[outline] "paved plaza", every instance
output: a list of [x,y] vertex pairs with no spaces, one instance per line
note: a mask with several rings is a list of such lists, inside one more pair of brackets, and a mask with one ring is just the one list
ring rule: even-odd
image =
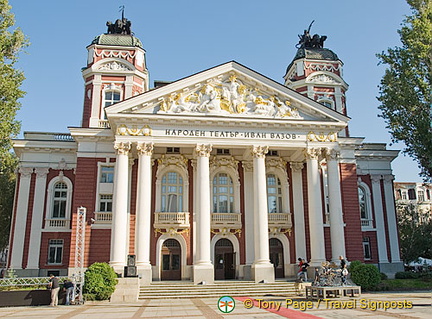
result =
[[384,318],[432,318],[432,292],[402,292],[400,293],[366,293],[357,298],[335,298],[320,300],[307,300],[301,297],[291,298],[275,297],[267,296],[260,298],[235,297],[235,303],[225,303],[225,308],[220,308],[220,297],[197,299],[146,300],[140,303],[122,304],[114,304],[107,302],[90,302],[80,306],[59,306],[54,308],[49,306],[0,308],[0,318],[55,318],[59,319],[74,318],[78,319],[101,318],[105,319],[136,318],[152,318],[156,319],[173,318],[285,318],[305,319],[310,318],[371,318],[375,319]]

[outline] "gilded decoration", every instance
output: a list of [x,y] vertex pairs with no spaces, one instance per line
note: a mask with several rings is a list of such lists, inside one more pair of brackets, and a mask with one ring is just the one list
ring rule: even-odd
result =
[[117,135],[126,136],[151,136],[152,134],[152,130],[148,125],[140,126],[142,127],[134,126],[130,127],[124,124],[122,124],[117,127]]
[[288,234],[288,236],[291,236],[292,230],[291,228],[285,228],[271,227],[273,228],[269,228],[269,235],[271,236],[275,236],[281,234]]
[[249,86],[244,83],[234,74],[224,76],[211,79],[203,83],[198,84],[192,89],[185,89],[180,92],[175,92],[159,99],[159,108],[158,113],[197,113],[226,115],[233,114],[252,116],[258,116],[284,118],[302,118],[299,114],[297,108],[293,107],[289,99],[273,94],[265,93],[254,87]]
[[131,147],[131,143],[129,142],[115,142],[114,146],[115,147],[113,148],[117,150],[117,154],[122,155],[128,155],[129,151]]
[[154,144],[150,142],[151,143],[142,142],[138,142],[136,148],[137,146],[138,155],[152,156],[153,150]]
[[198,144],[195,149],[196,155],[199,157],[209,157],[212,150],[212,145],[208,144]]
[[269,149],[268,146],[253,146],[251,150],[251,153],[254,158],[265,158],[265,154],[267,154]]
[[281,158],[280,157],[276,158],[271,158],[267,157],[266,160],[266,166],[268,167],[272,167],[283,170],[285,173],[286,169],[286,161],[285,161]]
[[218,234],[224,237],[228,235],[234,235],[238,234],[239,239],[241,236],[242,230],[240,229],[232,229],[224,227],[222,228],[212,229],[211,232],[213,234]]
[[227,167],[232,169],[237,172],[238,165],[238,161],[233,158],[235,157],[231,156],[230,157],[226,156],[213,156],[210,161],[210,166],[212,170],[213,170],[220,167]]
[[333,132],[327,133],[329,134],[321,133],[317,134],[317,133],[310,131],[307,136],[307,140],[309,141],[316,142],[335,142],[337,139],[337,133]]
[[187,171],[188,163],[188,159],[183,155],[176,155],[166,156],[164,153],[158,160],[158,170],[163,167],[166,167],[171,165],[176,166],[182,169],[183,170]]
[[168,229],[160,229],[158,228],[154,229],[154,236],[157,237],[159,233],[163,235],[166,234],[170,237],[174,237],[176,235],[184,234],[188,236],[189,234],[189,228],[183,229],[184,230],[179,230],[176,228],[172,228],[172,227]]
[[307,148],[309,149],[305,149],[305,156],[307,159],[311,159],[318,160],[320,155],[321,155],[321,149],[319,148]]

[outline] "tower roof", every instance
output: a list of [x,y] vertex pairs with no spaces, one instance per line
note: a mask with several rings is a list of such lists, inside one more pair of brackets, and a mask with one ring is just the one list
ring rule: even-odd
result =
[[127,46],[143,48],[143,46],[140,40],[136,37],[132,35],[122,34],[102,34],[94,38],[91,44],[107,45],[118,46]]

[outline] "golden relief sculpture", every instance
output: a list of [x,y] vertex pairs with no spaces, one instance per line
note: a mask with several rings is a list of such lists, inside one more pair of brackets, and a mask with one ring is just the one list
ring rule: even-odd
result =
[[317,134],[314,132],[310,131],[307,136],[307,140],[309,141],[316,142],[335,142],[337,139],[337,133],[333,132],[331,132],[327,134],[323,133],[319,133]]
[[117,131],[116,133],[117,135],[126,136],[151,136],[152,134],[152,129],[147,125],[145,125],[141,127],[134,126],[130,127],[126,125],[122,124],[117,127]]
[[158,113],[197,113],[227,115],[232,114],[239,114],[251,116],[258,116],[278,118],[302,118],[296,108],[291,106],[291,102],[276,95],[267,94],[259,91],[255,88],[248,87],[238,79],[236,75],[232,74],[224,80],[217,78],[211,79],[190,91],[174,92],[167,96],[159,99],[158,103],[159,107]]

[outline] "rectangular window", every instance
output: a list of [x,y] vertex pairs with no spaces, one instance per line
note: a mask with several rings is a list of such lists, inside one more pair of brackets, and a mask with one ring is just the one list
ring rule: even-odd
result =
[[101,170],[100,183],[113,183],[114,175],[114,166],[101,166]]
[[217,155],[228,155],[230,154],[230,150],[228,149],[217,149]]
[[370,260],[372,258],[371,253],[370,238],[368,237],[363,237],[363,243],[364,259],[366,260]]
[[51,239],[50,241],[49,239],[48,256],[48,264],[62,264],[63,243],[63,239]]
[[267,155],[270,156],[278,156],[278,151],[276,150],[269,150]]
[[112,207],[113,195],[111,194],[102,194],[104,195],[100,195],[99,211],[102,212],[112,212]]
[[423,202],[425,200],[424,191],[418,191],[418,201]]
[[178,147],[167,147],[167,151],[165,152],[170,153],[176,153],[176,154],[180,153],[180,148]]

